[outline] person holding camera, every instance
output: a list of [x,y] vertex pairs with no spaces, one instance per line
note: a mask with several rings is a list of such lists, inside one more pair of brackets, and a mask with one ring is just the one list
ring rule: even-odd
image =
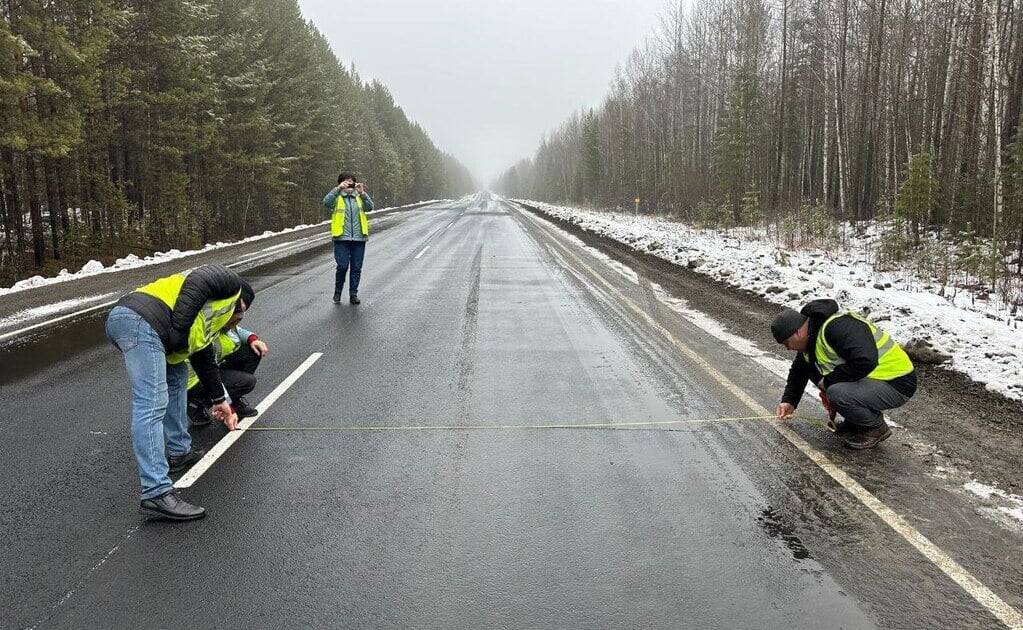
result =
[[323,205],[331,211],[331,234],[334,244],[334,255],[336,263],[335,285],[333,295],[334,304],[340,303],[345,281],[345,275],[349,274],[349,295],[351,304],[360,304],[358,292],[365,252],[365,248],[369,233],[368,220],[366,213],[374,209],[374,204],[362,183],[358,182],[354,173],[343,172],[338,175],[338,185],[330,190],[323,199]]

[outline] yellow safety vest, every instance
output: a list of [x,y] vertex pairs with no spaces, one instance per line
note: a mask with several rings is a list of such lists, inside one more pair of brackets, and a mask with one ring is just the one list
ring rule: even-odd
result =
[[830,322],[841,316],[848,315],[866,324],[874,337],[878,353],[878,366],[866,376],[875,380],[889,381],[912,372],[914,368],[910,359],[903,349],[892,339],[888,333],[879,329],[866,319],[852,312],[832,314],[821,326],[817,335],[815,347],[815,357],[822,376],[828,375],[840,365],[846,362],[831,346],[825,338],[825,331]]
[[[332,238],[336,239],[343,236],[346,214],[346,206],[343,195],[338,194],[331,222],[331,232]],[[359,219],[362,236],[369,236],[368,218],[364,210],[360,195],[356,194],[355,198],[359,213]]]
[[[203,349],[213,341],[217,334],[230,320],[241,292],[240,290],[229,298],[207,301],[200,310],[190,327],[187,349],[175,352],[167,356],[167,363],[174,364],[185,362],[190,355]],[[189,271],[162,278],[140,288],[136,291],[158,298],[173,310]]]
[[[216,354],[216,363],[219,365],[231,354],[241,347],[241,343],[236,341],[230,336],[224,332],[220,332],[217,336],[213,343]],[[192,389],[199,381],[198,376],[189,363],[188,368],[188,377],[187,388]]]

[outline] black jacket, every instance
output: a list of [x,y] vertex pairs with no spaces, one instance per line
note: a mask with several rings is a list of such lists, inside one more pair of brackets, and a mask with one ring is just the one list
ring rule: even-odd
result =
[[[837,318],[829,324],[825,332],[825,340],[845,361],[824,378],[825,389],[836,383],[857,381],[864,378],[878,366],[877,347],[869,326],[847,314]],[[808,382],[819,383],[822,377],[816,361],[815,351],[818,333],[822,324],[839,310],[838,303],[831,299],[818,299],[808,303],[800,311],[809,318],[808,353],[810,357],[809,363],[802,353],[798,353],[792,363],[781,402],[797,406]],[[915,393],[917,383],[915,371],[888,382],[897,390],[908,397]]]
[[[157,297],[135,291],[121,298],[116,305],[127,307],[142,316],[159,335],[167,355],[187,349],[190,328],[206,301],[229,298],[241,290],[241,279],[235,272],[219,264],[213,264],[197,267],[186,277],[173,310]],[[216,363],[215,349],[211,345],[191,355],[189,360],[206,392],[210,393],[214,404],[224,401],[224,396],[215,394],[224,390]]]

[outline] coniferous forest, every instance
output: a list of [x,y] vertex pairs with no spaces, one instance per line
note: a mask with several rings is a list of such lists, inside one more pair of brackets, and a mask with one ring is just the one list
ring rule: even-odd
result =
[[619,70],[601,106],[579,112],[544,139],[536,154],[505,172],[495,187],[508,195],[547,201],[633,209],[637,197],[640,211],[672,215],[688,222],[722,228],[768,226],[807,237],[844,221],[879,220],[884,228],[882,264],[894,264],[927,247],[930,268],[951,262],[992,283],[1019,275],[1023,264],[1023,139],[1019,132],[1023,102],[1023,1],[1011,0],[671,0],[655,33]]
[[341,169],[357,172],[380,207],[463,194],[475,188],[469,172],[452,157],[438,150],[420,126],[409,120],[383,84],[363,81],[333,53],[324,35],[303,18],[295,0],[4,0],[0,28],[0,287],[29,275],[76,268],[91,258],[107,260],[130,253],[143,254],[174,248],[189,248],[325,219],[320,200]]

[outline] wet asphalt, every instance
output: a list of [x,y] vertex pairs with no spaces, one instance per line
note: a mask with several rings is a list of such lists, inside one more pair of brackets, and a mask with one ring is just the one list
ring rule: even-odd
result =
[[[208,508],[208,518],[187,524],[144,520],[136,513],[138,489],[128,427],[129,394],[121,357],[103,338],[103,316],[88,318],[0,349],[0,460],[5,488],[0,497],[0,547],[5,567],[0,604],[0,627],[107,628],[217,627],[488,628],[764,628],[1001,627],[992,616],[762,422],[740,422],[633,430],[500,428],[519,425],[605,423],[746,416],[749,409],[620,304],[604,285],[562,252],[565,246],[766,406],[773,407],[780,381],[653,302],[648,283],[633,283],[507,203],[477,197],[381,218],[368,246],[359,305],[332,305],[333,263],[329,244],[245,273],[258,295],[244,322],[271,346],[251,400],[257,403],[313,353],[323,354],[253,425],[276,430],[246,433],[183,497]],[[1013,538],[987,533],[1009,574],[1019,553]],[[193,431],[198,446],[211,446],[225,431],[215,425]],[[438,430],[338,431],[352,427],[453,427]],[[899,473],[898,459],[884,463],[887,474]],[[1016,604],[1019,593],[999,593]]]

